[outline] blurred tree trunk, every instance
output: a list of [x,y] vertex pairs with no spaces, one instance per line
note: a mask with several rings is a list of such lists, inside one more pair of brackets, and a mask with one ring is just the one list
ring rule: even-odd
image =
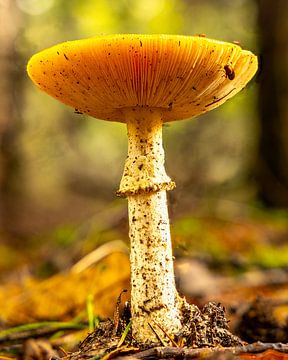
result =
[[15,48],[16,39],[20,29],[20,15],[14,0],[2,0],[0,3],[0,66],[0,110],[0,206],[0,231],[5,234],[14,232],[16,223],[15,202],[19,197],[19,190],[21,185],[20,172],[20,156],[18,135],[20,130],[20,115],[19,104],[21,97],[21,79],[19,72],[23,72],[23,66],[19,66],[20,60]]
[[258,168],[258,180],[259,192],[260,197],[267,205],[275,207],[288,207],[288,65],[288,42],[287,38],[288,30],[288,0],[258,0],[259,14],[258,18],[260,37],[260,52],[263,61],[260,86],[259,101],[260,125],[259,159]]

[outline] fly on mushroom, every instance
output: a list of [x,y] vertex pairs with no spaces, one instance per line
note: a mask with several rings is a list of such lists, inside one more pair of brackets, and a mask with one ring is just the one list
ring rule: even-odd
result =
[[225,74],[226,76],[229,80],[233,80],[235,77],[235,72],[231,65],[227,64],[224,67]]

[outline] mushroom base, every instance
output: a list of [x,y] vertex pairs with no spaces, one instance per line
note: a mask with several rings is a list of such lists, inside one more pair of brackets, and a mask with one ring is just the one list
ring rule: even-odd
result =
[[[124,340],[123,334],[130,325],[129,308],[125,307],[122,315],[117,321],[109,319],[100,323],[94,332],[90,333],[84,341],[82,341],[79,347],[79,351],[68,356],[69,360],[77,360],[107,357],[111,358],[118,355],[122,356],[126,354],[133,353],[133,358],[137,359],[190,358],[206,358],[207,353],[222,351],[226,348],[234,355],[238,347],[245,344],[240,339],[229,332],[224,310],[221,306],[211,303],[206,304],[201,311],[195,306],[183,302],[181,311],[183,318],[183,322],[181,330],[175,335],[171,334],[170,329],[165,330],[151,322],[151,329],[157,333],[157,341],[149,344],[138,341],[135,337],[129,330]],[[138,330],[141,334],[142,329]]]

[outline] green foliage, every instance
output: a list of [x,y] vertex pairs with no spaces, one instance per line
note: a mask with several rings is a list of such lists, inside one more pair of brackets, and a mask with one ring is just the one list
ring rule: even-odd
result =
[[217,258],[218,260],[227,258],[228,254],[224,244],[222,244],[217,237],[209,228],[205,222],[200,219],[195,218],[191,217],[187,217],[180,220],[173,226],[172,231],[172,236],[175,240],[175,244],[176,248],[183,249],[185,254],[197,256],[208,256],[213,258]]
[[74,225],[70,224],[64,225],[64,224],[57,228],[56,228],[52,236],[56,245],[60,245],[59,246],[64,248],[70,245],[76,241],[78,237],[77,230]]
[[287,241],[288,231],[287,226],[288,220],[287,215],[287,211],[265,211],[258,209],[249,213],[249,217],[242,218],[238,221],[228,220],[221,220],[216,218],[201,218],[193,216],[183,218],[177,221],[172,228],[172,231],[176,249],[180,254],[203,258],[224,266],[228,265],[233,267],[233,261],[242,265],[243,269],[248,269],[254,266],[269,268],[286,267],[288,260],[288,248]]
[[87,297],[87,302],[86,306],[88,322],[89,330],[89,332],[93,332],[96,329],[99,324],[99,317],[95,316],[94,311],[94,296],[93,294],[89,294]]
[[255,246],[249,254],[248,260],[250,266],[256,265],[265,268],[269,268],[286,267],[288,262],[288,245],[283,245],[279,246],[269,245],[262,245]]
[[55,331],[59,329],[83,329],[87,326],[84,324],[70,322],[46,321],[45,322],[41,322],[26,324],[10,328],[0,331],[0,339],[2,340],[8,337],[12,334],[26,331],[37,330],[44,328],[47,329],[55,330]]
[[132,321],[130,319],[130,321],[126,326],[117,345],[117,347],[120,347],[124,342],[130,330],[132,325]]

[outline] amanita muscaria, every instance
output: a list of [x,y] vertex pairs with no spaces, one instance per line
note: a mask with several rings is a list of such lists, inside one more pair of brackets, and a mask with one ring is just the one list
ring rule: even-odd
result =
[[[128,198],[131,251],[131,303],[133,336],[137,341],[149,343],[158,341],[153,330],[161,328],[172,337],[180,331],[183,324],[183,305],[185,301],[179,296],[175,287],[172,251],[167,206],[166,191],[174,189],[175,184],[166,173],[164,166],[164,151],[162,145],[162,125],[166,122],[190,118],[214,109],[239,92],[254,75],[257,69],[257,56],[235,44],[223,42],[196,36],[148,35],[124,35],[120,34],[66,42],[42,51],[31,58],[27,66],[29,76],[39,88],[60,101],[84,113],[99,119],[126,123],[128,130],[128,153],[118,194]],[[226,69],[233,71],[234,76],[227,76]]]

